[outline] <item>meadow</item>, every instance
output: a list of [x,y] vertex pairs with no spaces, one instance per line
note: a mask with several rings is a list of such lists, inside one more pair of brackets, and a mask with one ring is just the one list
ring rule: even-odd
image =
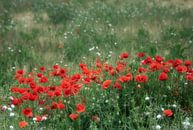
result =
[[80,130],[149,130],[193,130],[193,69],[192,65],[193,59],[193,0],[187,0],[91,0],[0,0],[0,130]]

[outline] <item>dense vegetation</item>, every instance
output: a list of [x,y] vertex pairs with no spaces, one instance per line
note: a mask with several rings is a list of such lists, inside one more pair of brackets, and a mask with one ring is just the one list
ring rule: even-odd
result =
[[[59,130],[68,129],[159,129],[193,129],[193,124],[192,120],[193,112],[193,99],[192,95],[193,87],[192,81],[193,41],[193,2],[189,0],[124,0],[120,1],[116,0],[46,0],[0,0],[0,7],[0,104],[1,110],[0,125],[0,129],[20,129],[19,126],[26,126],[22,129],[46,129],[50,130],[55,129]],[[65,86],[63,82],[66,80],[79,89],[75,93],[65,96]],[[36,90],[30,85],[33,81],[35,88],[43,87],[43,90]],[[46,102],[43,106],[37,104],[42,100]],[[57,89],[59,96],[52,95]],[[16,99],[20,100],[18,104],[12,101]],[[28,114],[24,114],[25,108],[31,108],[26,110]],[[124,77],[121,81],[120,77]],[[30,100],[29,97],[34,98]]]

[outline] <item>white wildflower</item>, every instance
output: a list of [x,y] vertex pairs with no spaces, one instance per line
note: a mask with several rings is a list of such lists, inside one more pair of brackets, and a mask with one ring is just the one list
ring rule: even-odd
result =
[[15,113],[12,112],[8,115],[11,117],[15,116]]
[[155,117],[158,119],[159,119],[163,116],[159,114]]
[[150,99],[149,97],[145,97],[145,99],[146,101]]
[[156,130],[160,130],[161,128],[161,126],[160,125],[156,125],[155,129],[156,127]]
[[11,104],[11,108],[15,108],[15,105]]
[[13,130],[15,128],[13,126],[9,126],[10,130]]
[[96,48],[94,47],[93,47],[88,50],[91,51],[92,51]]
[[11,111],[12,111],[12,108],[9,107],[8,110]]
[[36,121],[38,119],[34,117],[33,120],[34,121]]

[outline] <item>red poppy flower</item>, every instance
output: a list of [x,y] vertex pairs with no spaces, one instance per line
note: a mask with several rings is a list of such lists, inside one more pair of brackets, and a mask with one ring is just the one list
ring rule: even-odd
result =
[[143,67],[139,67],[138,70],[139,73],[142,73],[147,71],[147,69]]
[[164,66],[159,63],[157,62],[152,62],[150,65],[151,70],[154,71],[159,70]]
[[84,77],[84,82],[85,84],[89,84],[91,81],[92,80],[88,77],[86,77],[85,79]]
[[168,77],[167,73],[163,72],[159,75],[159,78],[157,79],[161,80],[161,81],[169,79],[168,78]]
[[21,77],[18,79],[18,82],[21,84],[25,84],[26,82],[25,83],[25,78]]
[[148,81],[148,77],[146,75],[142,74],[140,75],[136,75],[135,77],[135,81],[140,83],[147,82]]
[[23,75],[25,72],[24,70],[17,70],[16,73],[17,74]]
[[37,73],[37,77],[40,78],[44,75],[41,73]]
[[41,122],[42,120],[42,116],[35,116],[36,120],[36,122]]
[[128,58],[128,54],[129,53],[126,52],[122,53],[119,57],[120,59],[124,59]]
[[29,99],[30,101],[34,101],[38,99],[38,95],[36,94],[29,94]]
[[76,105],[76,111],[79,113],[85,112],[85,105],[84,104],[80,104],[80,103]]
[[72,93],[71,89],[68,89],[64,90],[64,96],[67,97],[71,96],[72,94]]
[[40,70],[40,71],[44,72],[46,70],[44,66],[43,66],[39,68]]
[[57,64],[53,66],[53,69],[59,69],[59,64],[58,66]]
[[190,81],[193,81],[193,74],[187,74],[185,78]]
[[30,108],[26,108],[22,110],[22,114],[23,114],[27,117],[32,117],[33,116],[32,109]]
[[19,127],[21,128],[23,128],[29,125],[28,124],[26,121],[21,121],[20,123],[19,121]]
[[113,80],[107,80],[103,82],[102,87],[103,89],[107,89],[110,85],[112,81]]
[[153,61],[151,57],[149,56],[144,60],[143,59],[142,64],[151,64]]
[[158,55],[155,57],[156,61],[160,63],[162,60],[163,62],[163,58],[160,56]]
[[177,67],[177,66],[182,64],[184,62],[180,59],[175,59],[177,60],[173,61],[173,67]]
[[185,65],[187,66],[191,66],[192,64],[193,63],[189,60],[185,60]]
[[126,65],[126,63],[122,62],[117,62],[116,66],[116,70],[117,72],[121,72],[125,69]]
[[74,121],[78,118],[79,115],[77,114],[73,114],[73,113],[68,116]]
[[45,77],[41,77],[39,81],[40,83],[44,83],[48,82],[48,79]]
[[165,68],[164,67],[163,72],[167,73],[171,70],[169,68]]
[[22,103],[23,102],[22,99],[15,98],[12,100],[12,104],[16,106]]
[[143,52],[139,52],[137,55],[138,58],[144,57],[145,55],[145,53]]
[[113,86],[113,88],[117,88],[118,90],[122,90],[122,87],[120,83],[116,81]]
[[65,109],[65,105],[62,103],[58,103],[57,106],[59,110]]
[[181,73],[187,72],[187,70],[188,70],[186,66],[182,65],[178,65],[176,68],[177,71]]
[[128,75],[122,76],[118,79],[119,81],[124,83],[129,81],[132,80],[132,74],[130,73],[126,74]]
[[164,109],[163,114],[168,117],[174,116],[173,115],[173,111],[169,109],[165,110]]
[[51,110],[52,109],[57,109],[57,102],[52,102]]

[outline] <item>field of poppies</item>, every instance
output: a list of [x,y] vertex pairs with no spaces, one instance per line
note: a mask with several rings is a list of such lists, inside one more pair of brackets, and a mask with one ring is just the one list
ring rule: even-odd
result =
[[2,0],[0,2],[0,130],[94,130],[193,130],[193,124],[193,23],[193,1],[189,0],[97,0],[90,1],[86,0]]

